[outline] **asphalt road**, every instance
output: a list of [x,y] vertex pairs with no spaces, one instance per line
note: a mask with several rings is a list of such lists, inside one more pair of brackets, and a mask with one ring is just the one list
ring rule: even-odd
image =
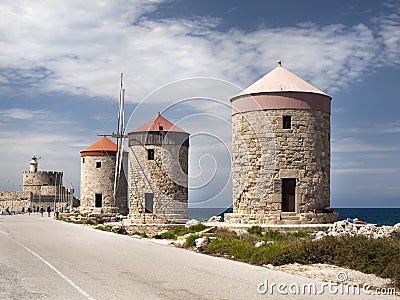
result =
[[[298,276],[232,261],[203,255],[189,251],[129,237],[95,230],[87,226],[70,224],[37,215],[18,215],[14,216],[0,216],[0,299],[170,299],[342,299],[394,299],[391,297],[365,295],[361,290],[360,296],[341,295],[340,290],[336,293],[330,293],[328,287],[324,287],[324,293],[320,294],[323,283]],[[303,284],[315,284],[317,295],[309,295],[307,290],[302,294]],[[267,294],[261,294],[257,291],[259,283],[265,283],[266,279],[268,283]],[[260,286],[260,291],[265,291],[265,284]],[[282,284],[280,293],[277,288],[278,284]],[[270,284],[276,284],[272,289]],[[296,286],[300,287],[299,293]]]

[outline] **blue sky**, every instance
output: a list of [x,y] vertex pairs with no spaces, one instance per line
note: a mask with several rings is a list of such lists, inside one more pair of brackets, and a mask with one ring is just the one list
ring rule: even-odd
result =
[[161,1],[122,0],[118,1],[63,1],[51,0],[36,2],[24,0],[3,0],[0,9],[0,151],[2,159],[0,171],[0,189],[21,189],[23,169],[27,171],[32,154],[41,156],[40,166],[42,170],[64,170],[65,185],[79,189],[80,167],[79,151],[97,140],[97,134],[115,132],[120,72],[125,73],[127,129],[131,130],[154,117],[158,111],[192,134],[190,157],[190,202],[192,206],[224,207],[231,203],[230,169],[230,119],[229,98],[274,68],[280,59],[285,67],[332,96],[332,138],[331,202],[333,207],[399,207],[400,193],[400,100],[400,5],[397,1]]

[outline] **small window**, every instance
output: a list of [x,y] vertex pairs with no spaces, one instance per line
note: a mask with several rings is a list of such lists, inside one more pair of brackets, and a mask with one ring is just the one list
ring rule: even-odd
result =
[[147,150],[148,152],[148,160],[154,160],[154,149],[149,149]]
[[283,129],[291,129],[291,116],[283,116]]
[[101,168],[101,162],[96,162],[96,168]]
[[85,158],[83,156],[82,160],[82,163],[85,163]]
[[163,126],[159,126],[159,130],[162,131],[163,131]]

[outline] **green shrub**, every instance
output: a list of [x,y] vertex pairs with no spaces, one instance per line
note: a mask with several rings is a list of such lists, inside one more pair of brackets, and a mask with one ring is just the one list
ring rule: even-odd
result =
[[252,226],[252,227],[248,229],[248,233],[251,234],[253,234],[261,237],[263,234],[262,235],[262,230],[260,226]]
[[187,232],[187,228],[183,225],[179,225],[175,227],[174,227],[172,231],[172,233],[176,235],[177,236],[182,236],[189,232]]
[[170,231],[166,231],[168,232],[164,232],[160,234],[155,235],[154,238],[157,239],[174,239],[174,240],[176,239],[176,235],[172,232]]
[[278,241],[284,239],[285,235],[284,233],[280,233],[276,231],[267,231],[263,236],[263,240],[269,241],[267,240]]
[[241,239],[233,232],[222,229],[217,229],[215,235],[217,239],[213,240],[203,252],[207,254],[233,257],[238,260],[258,265],[268,264],[277,265],[281,265],[291,263],[310,264],[317,263],[324,263],[331,264],[356,270],[366,273],[372,273],[385,278],[391,278],[400,289],[400,233],[391,238],[368,239],[362,236],[348,237],[335,237],[329,236],[317,241],[312,240],[310,234],[302,232],[296,233],[287,233],[267,232],[263,237],[264,240],[275,241],[258,248],[254,247],[254,240],[259,237],[253,234]]
[[112,232],[112,226],[110,225],[102,226],[104,225],[99,225],[94,228],[96,229],[108,232]]
[[232,238],[238,238],[238,236],[235,232],[230,230],[226,228],[217,228],[217,229],[214,234],[217,238],[221,239]]
[[192,233],[199,232],[204,230],[208,227],[204,225],[205,224],[200,223],[199,224],[192,226],[188,228],[189,232]]
[[186,239],[185,243],[185,247],[187,248],[195,246],[196,242],[194,241],[202,236],[201,235],[193,234],[195,235],[191,235]]

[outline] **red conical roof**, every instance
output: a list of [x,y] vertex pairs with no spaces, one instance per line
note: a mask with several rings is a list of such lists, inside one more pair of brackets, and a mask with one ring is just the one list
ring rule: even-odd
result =
[[166,131],[179,132],[188,133],[168,120],[160,115],[160,113],[158,113],[157,117],[145,123],[132,131],[130,132],[139,132],[160,131]]
[[111,155],[115,155],[117,152],[117,144],[116,144],[106,137],[103,137],[97,141],[80,152],[81,153],[81,157],[86,156],[98,156]]

